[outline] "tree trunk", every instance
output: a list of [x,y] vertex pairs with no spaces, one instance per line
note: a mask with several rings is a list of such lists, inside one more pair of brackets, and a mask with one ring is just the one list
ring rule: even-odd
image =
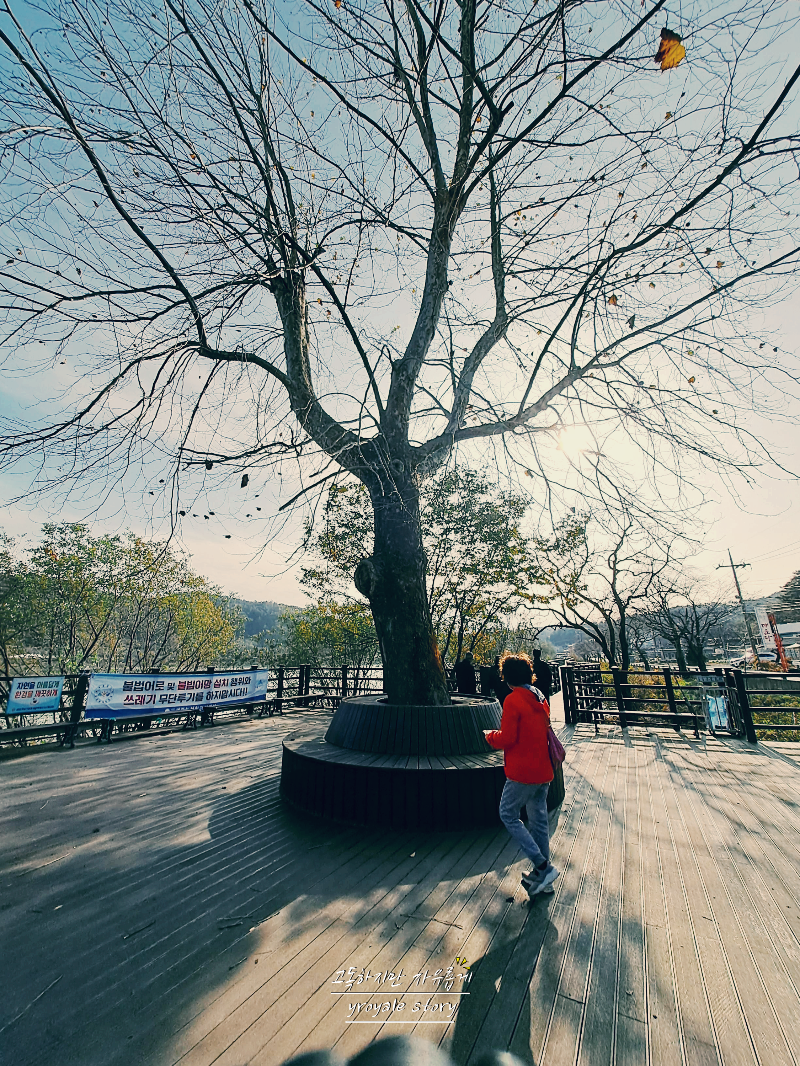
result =
[[687,651],[687,659],[690,665],[698,667],[701,672],[707,672],[707,666],[702,645],[693,639],[688,642]]
[[638,654],[642,660],[645,670],[650,670],[650,665],[648,656],[642,644],[638,640],[634,640],[634,645]]
[[679,673],[687,673],[687,665],[680,639],[680,637],[676,636],[672,640],[676,656],[676,660]]
[[390,484],[383,486],[384,495],[371,491],[374,514],[374,547],[372,556],[360,562],[355,573],[355,585],[369,600],[383,660],[384,684],[389,704],[443,706],[451,702],[430,614],[425,581],[426,563],[421,534],[418,488],[410,477],[395,474]]
[[630,652],[630,646],[627,633],[627,628],[626,619],[624,611],[620,610],[620,620],[618,629],[619,637],[620,665],[622,670],[627,674],[630,668],[631,663]]

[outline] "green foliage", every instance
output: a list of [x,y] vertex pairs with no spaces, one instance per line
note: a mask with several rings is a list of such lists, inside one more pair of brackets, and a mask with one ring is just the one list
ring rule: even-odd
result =
[[280,618],[287,610],[287,606],[271,601],[251,601],[239,599],[235,599],[231,602],[241,610],[243,621],[243,634],[245,638],[252,638],[257,640],[265,633],[272,631],[278,624]]
[[777,602],[773,608],[778,623],[800,622],[800,570],[793,575],[776,596]]
[[369,608],[365,604],[357,602],[338,602],[332,599],[321,599],[318,603],[301,611],[281,615],[282,647],[274,649],[269,657],[273,663],[295,664],[300,663],[337,668],[346,665],[357,668],[374,665],[380,658],[377,637]]
[[[429,606],[442,657],[453,660],[469,649],[483,658],[491,653],[509,630],[505,622],[520,608],[547,601],[534,590],[543,581],[540,569],[531,560],[528,540],[519,529],[529,500],[495,489],[484,476],[466,468],[454,468],[425,483],[421,491],[420,512],[423,543],[427,558],[426,584]],[[369,496],[362,484],[350,483],[329,488],[318,530],[309,522],[306,528],[306,546],[315,562],[303,570],[302,585],[321,596],[352,596],[352,576],[359,561],[372,553],[372,511]]]
[[82,523],[45,524],[40,543],[20,558],[13,555],[11,543],[6,539],[1,557],[4,590],[2,644],[7,674],[73,672],[82,668],[113,672],[148,671],[154,668],[189,669],[224,659],[233,648],[241,622],[239,613],[208,580],[192,571],[186,556],[173,550],[164,542],[148,542],[133,534],[94,537]]

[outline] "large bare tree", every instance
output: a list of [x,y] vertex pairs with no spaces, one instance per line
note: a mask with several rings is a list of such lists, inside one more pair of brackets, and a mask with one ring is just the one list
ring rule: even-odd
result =
[[[770,0],[695,0],[675,11],[665,0],[430,0],[328,0],[278,4],[265,0],[44,0],[44,6],[2,7],[3,287],[11,367],[64,380],[61,362],[81,375],[63,416],[9,428],[3,445],[7,460],[43,453],[48,478],[115,477],[130,463],[172,461],[171,513],[182,518],[191,467],[244,475],[299,456],[304,490],[341,470],[365,484],[374,507],[374,551],[355,572],[375,616],[390,701],[435,704],[449,701],[426,601],[418,500],[420,482],[447,462],[456,446],[497,443],[519,470],[550,476],[559,432],[587,424],[596,439],[589,471],[601,483],[629,440],[661,483],[686,453],[741,468],[768,457],[741,423],[741,412],[787,358],[749,332],[754,306],[779,293],[796,266],[797,137],[788,110],[800,72],[780,51],[791,39],[792,5]],[[653,60],[667,28],[687,57],[669,71]]]

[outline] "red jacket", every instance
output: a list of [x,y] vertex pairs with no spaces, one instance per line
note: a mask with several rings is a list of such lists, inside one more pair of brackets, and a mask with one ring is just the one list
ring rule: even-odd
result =
[[486,733],[486,740],[493,748],[504,751],[504,760],[506,777],[516,782],[527,784],[540,784],[552,781],[554,775],[548,752],[547,731],[551,719],[548,702],[540,703],[534,693],[523,687],[516,687],[503,703],[501,729]]

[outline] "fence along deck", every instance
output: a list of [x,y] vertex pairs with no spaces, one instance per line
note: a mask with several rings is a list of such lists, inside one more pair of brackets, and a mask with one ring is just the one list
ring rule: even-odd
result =
[[[304,664],[297,666],[279,667],[270,673],[265,703],[242,706],[223,706],[214,710],[213,715],[217,722],[279,712],[288,707],[330,705],[339,701],[341,691],[372,691],[376,681],[375,671],[348,671],[347,666],[337,671],[317,671],[309,665]],[[0,712],[0,745],[57,739],[60,745],[73,742],[78,735],[89,735],[98,739],[107,738],[108,728],[101,719],[83,719],[82,712],[85,687],[79,688],[81,680],[86,682],[88,674],[66,675],[60,709],[56,711],[17,713],[10,715]],[[117,732],[135,732],[185,720],[185,727],[197,724],[198,714],[197,707],[149,713],[118,719],[116,725]],[[5,703],[13,677],[0,677],[0,700]],[[378,670],[377,683],[380,687],[381,674]],[[224,672],[208,669],[209,674]]]
[[689,724],[697,738],[701,729],[720,730],[757,744],[757,732],[800,730],[800,678],[783,674],[747,673],[737,669],[719,668],[707,673],[632,668],[627,671],[597,664],[560,667],[566,722],[594,722],[596,732],[604,719],[616,720],[620,726],[651,723],[671,726],[676,730]]
[[[567,723],[587,721],[598,725],[603,719],[616,720],[620,725],[652,723],[693,730],[696,736],[710,725],[705,706],[709,695],[723,696],[728,720],[726,732],[757,743],[757,734],[800,730],[800,676],[746,672],[723,668],[704,675],[694,672],[683,674],[667,669],[649,671],[633,668],[627,672],[594,664],[560,667],[558,680],[564,693],[564,706]],[[326,668],[303,664],[296,666],[282,666],[271,669],[266,703],[262,706],[220,708],[214,713],[217,721],[276,713],[288,708],[322,706],[335,707],[339,700],[348,696],[382,692],[382,666]],[[99,721],[75,720],[74,696],[79,675],[67,675],[60,711],[8,716],[0,713],[0,744],[31,740],[70,739],[66,726],[71,723],[72,735],[100,733]],[[0,701],[6,698],[11,678],[0,676]],[[131,719],[121,727],[135,732],[137,719]]]

